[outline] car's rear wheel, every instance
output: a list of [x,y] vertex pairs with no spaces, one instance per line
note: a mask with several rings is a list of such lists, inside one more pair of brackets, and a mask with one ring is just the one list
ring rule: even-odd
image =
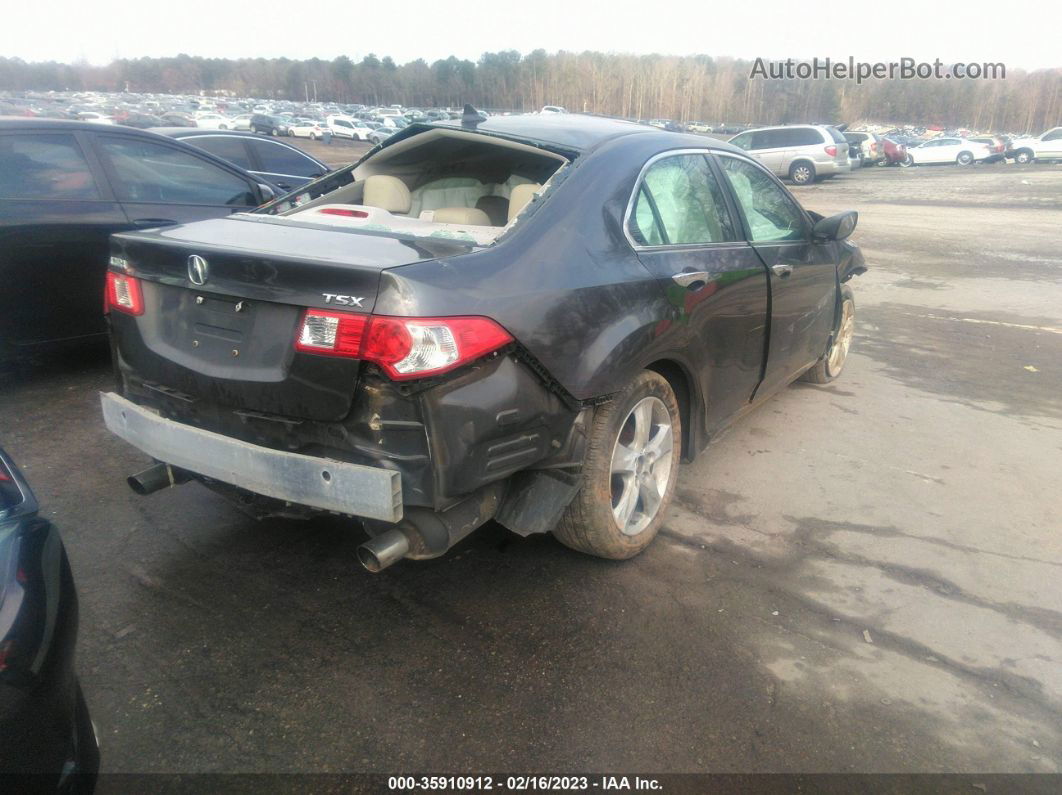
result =
[[675,489],[680,457],[681,418],[676,397],[666,379],[653,371],[643,371],[619,396],[596,410],[584,462],[582,487],[553,532],[562,543],[576,550],[607,559],[627,559],[643,551],[655,537],[664,519]]
[[973,163],[974,159],[973,155],[969,152],[961,152],[956,159],[957,164],[961,166],[967,166]]
[[908,168],[916,164],[911,154],[907,154],[904,159],[899,162],[900,167]]
[[317,136],[314,132],[310,132],[309,135],[310,140],[314,140],[313,141],[317,140]]
[[273,127],[271,131],[271,135],[277,138],[280,134],[279,128],[275,127]]
[[840,375],[847,359],[854,333],[854,324],[855,312],[854,295],[849,285],[841,285],[841,313],[837,328],[831,339],[829,348],[820,360],[801,376],[802,380],[818,384],[829,383]]
[[889,165],[889,161],[888,157],[884,157],[879,159],[874,163],[878,167],[884,167]]
[[803,161],[792,164],[789,173],[789,178],[794,184],[801,185],[805,185],[814,182],[816,175],[815,167],[809,162]]

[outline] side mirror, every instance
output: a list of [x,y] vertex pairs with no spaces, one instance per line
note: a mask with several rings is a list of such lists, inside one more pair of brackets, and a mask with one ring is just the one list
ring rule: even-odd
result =
[[257,183],[257,187],[261,197],[261,204],[265,204],[272,201],[277,197],[277,193],[271,186],[264,183]]
[[843,240],[852,234],[856,227],[859,212],[853,211],[846,211],[820,220],[814,225],[813,232],[814,238],[819,241]]

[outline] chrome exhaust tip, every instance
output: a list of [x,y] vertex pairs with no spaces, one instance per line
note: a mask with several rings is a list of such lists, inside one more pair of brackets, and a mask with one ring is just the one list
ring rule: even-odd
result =
[[390,566],[407,556],[410,550],[410,544],[409,539],[403,531],[397,528],[393,528],[371,539],[358,547],[357,552],[359,561],[369,572],[377,573]]

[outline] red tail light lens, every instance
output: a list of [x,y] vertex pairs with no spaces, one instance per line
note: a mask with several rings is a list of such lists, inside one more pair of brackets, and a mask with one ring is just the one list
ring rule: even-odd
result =
[[324,208],[318,211],[319,213],[339,216],[361,218],[369,218],[369,213],[365,211],[341,208]]
[[513,337],[494,321],[484,317],[413,318],[363,315],[308,309],[305,313],[295,349],[303,352],[362,359],[377,364],[394,380],[406,380],[444,373],[471,362],[512,342]]
[[132,276],[108,271],[106,286],[106,310],[112,309],[133,315],[142,315],[144,311],[144,303],[140,281]]
[[825,147],[825,153],[831,157],[836,156],[837,152],[837,147],[834,145],[830,145]]

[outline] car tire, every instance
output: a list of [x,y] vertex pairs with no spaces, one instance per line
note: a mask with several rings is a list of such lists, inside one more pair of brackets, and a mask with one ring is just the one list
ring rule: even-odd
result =
[[681,417],[676,396],[666,379],[653,371],[643,371],[613,400],[596,409],[588,440],[580,490],[552,532],[559,541],[572,549],[602,558],[617,560],[628,559],[642,552],[657,535],[674,493],[680,459]]
[[812,184],[816,178],[816,171],[814,165],[807,161],[799,161],[792,164],[789,171],[789,178],[792,183],[796,185],[805,185]]
[[280,134],[279,129],[275,127],[273,127],[270,134],[274,137],[278,137]]
[[907,154],[904,159],[899,162],[899,165],[904,168],[909,168],[915,165],[915,162],[913,158],[910,154]]
[[960,152],[956,159],[956,164],[960,166],[970,166],[974,161],[974,156],[969,152]]
[[317,140],[317,136],[314,132],[310,132],[309,134],[309,138],[312,142]]
[[841,285],[841,315],[838,321],[838,325],[831,337],[829,347],[823,356],[801,376],[801,380],[816,384],[826,384],[836,379],[842,373],[849,351],[854,333],[855,311],[854,293],[848,285]]
[[890,162],[887,157],[878,160],[874,163],[878,167],[883,167],[888,166]]
[[290,137],[294,137],[294,132],[290,127],[287,132],[287,136]]
[[1014,158],[1015,162],[1019,164],[1027,164],[1033,161],[1034,158],[1032,153],[1028,150],[1022,150],[1017,152]]

